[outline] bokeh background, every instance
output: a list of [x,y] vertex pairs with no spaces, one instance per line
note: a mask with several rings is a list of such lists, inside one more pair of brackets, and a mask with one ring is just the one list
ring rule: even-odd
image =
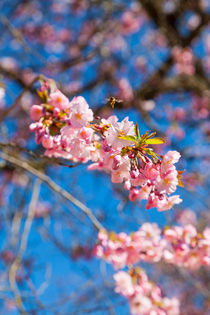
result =
[[[76,207],[49,187],[37,174],[44,173],[52,180],[90,208],[97,218],[108,230],[129,232],[137,230],[143,222],[156,222],[161,228],[166,225],[194,223],[200,231],[209,224],[209,156],[208,146],[210,135],[209,111],[210,107],[210,0],[54,0],[1,0],[0,5],[0,205],[0,314],[21,314],[16,301],[19,294],[24,304],[24,314],[53,314],[57,315],[78,314],[130,314],[127,301],[114,292],[113,268],[93,257],[92,250],[97,238],[97,231],[87,217]],[[177,190],[183,200],[181,204],[166,212],[159,212],[155,209],[146,210],[144,202],[130,203],[127,192],[120,185],[111,183],[109,175],[99,172],[87,170],[87,165],[72,166],[71,162],[43,159],[43,147],[36,145],[33,134],[29,132],[31,105],[41,103],[36,91],[40,74],[55,80],[57,85],[70,99],[76,95],[83,95],[97,116],[107,117],[114,113],[121,119],[127,116],[139,125],[141,131],[150,130],[167,139],[166,143],[158,148],[162,153],[170,149],[181,152],[182,158],[178,165],[178,170],[184,170],[183,179],[184,187]],[[154,265],[144,264],[149,276],[160,285],[169,297],[175,295],[179,297],[184,315],[199,315],[210,314],[209,273],[205,267],[193,272],[158,263]],[[25,246],[13,280],[14,272],[11,267],[25,241]],[[26,223],[27,213],[32,205],[36,210],[31,225]],[[107,101],[111,95],[123,101],[117,102],[113,110]],[[34,174],[20,165],[24,162],[39,173]],[[8,156],[13,158],[13,162],[9,161]]]

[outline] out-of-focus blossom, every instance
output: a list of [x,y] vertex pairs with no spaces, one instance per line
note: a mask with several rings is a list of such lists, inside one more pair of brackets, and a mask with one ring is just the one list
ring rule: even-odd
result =
[[41,203],[41,202],[37,204],[35,208],[35,217],[38,218],[43,218],[49,215],[51,210],[51,207],[49,203]]
[[143,110],[148,112],[153,110],[155,107],[155,102],[152,100],[147,100],[149,101],[145,101],[141,102],[141,107]]
[[11,57],[4,57],[0,58],[0,63],[1,67],[4,67],[2,68],[8,71],[15,71],[13,72],[17,71],[18,67],[17,63],[15,59]]
[[5,90],[1,85],[0,88],[0,108],[4,106],[4,105],[5,99],[4,101],[5,95]]
[[180,315],[179,304],[178,299],[174,298],[169,299],[169,298],[163,296],[160,287],[159,287],[148,279],[146,273],[140,268],[135,269],[130,269],[129,272],[120,271],[113,276],[116,282],[116,287],[115,291],[121,294],[127,298],[129,302],[131,314],[138,315],[149,315],[156,314],[165,315],[163,314],[172,315]]
[[190,209],[185,209],[181,211],[177,216],[177,220],[180,224],[185,225],[190,224],[195,225],[197,221],[197,218],[195,212]]
[[110,263],[117,269],[132,265],[142,261],[154,263],[162,260],[167,263],[191,269],[196,269],[202,266],[210,266],[210,228],[205,228],[200,234],[192,224],[188,224],[182,227],[178,226],[167,227],[161,231],[156,224],[144,223],[137,232],[134,232],[129,235],[123,233],[115,234],[114,232],[108,233],[105,231],[101,231],[98,235],[98,243],[93,251],[97,257],[101,258]]
[[138,31],[142,23],[142,18],[140,14],[134,14],[136,13],[131,11],[127,11],[123,13],[121,20],[121,33],[125,35],[128,35],[134,33]]
[[207,92],[203,97],[200,97],[196,95],[194,96],[193,97],[191,105],[193,117],[196,120],[202,119],[206,119],[209,117],[210,111],[210,96]]
[[195,71],[194,60],[194,56],[192,51],[191,48],[186,48],[174,47],[172,51],[173,56],[175,61],[175,71],[179,74],[193,75]]
[[122,99],[128,102],[132,100],[134,95],[133,96],[133,91],[131,86],[129,82],[126,78],[123,78],[118,81],[118,91],[117,93],[120,99]]

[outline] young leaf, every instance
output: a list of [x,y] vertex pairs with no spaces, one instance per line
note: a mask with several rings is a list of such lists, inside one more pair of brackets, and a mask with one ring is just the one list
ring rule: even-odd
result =
[[138,125],[136,122],[134,129],[137,140],[141,139],[140,138],[140,134]]
[[153,144],[151,145],[156,144],[161,144],[165,143],[165,140],[161,138],[153,138],[151,139],[146,139],[145,143],[148,144]]
[[131,135],[126,135],[128,136],[118,136],[119,139],[125,140],[129,141],[136,142],[136,138],[135,137]]
[[130,151],[128,147],[125,147],[121,149],[121,156],[125,156],[125,154],[126,154]]

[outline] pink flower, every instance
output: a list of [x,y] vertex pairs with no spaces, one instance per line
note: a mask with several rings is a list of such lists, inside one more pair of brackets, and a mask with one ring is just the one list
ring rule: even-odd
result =
[[115,155],[113,159],[112,170],[117,170],[120,166],[121,164],[122,166],[123,160],[120,154],[116,154],[118,155]]
[[155,165],[150,161],[146,163],[145,167],[141,169],[141,174],[145,176],[144,177],[148,179],[149,180],[155,180],[159,174],[159,167]]
[[[170,151],[166,153],[162,160],[154,161],[149,156],[151,151],[144,147],[144,143],[137,145],[133,122],[126,118],[119,123],[117,116],[112,116],[107,119],[98,119],[93,123],[93,113],[85,100],[82,96],[74,97],[70,103],[66,97],[58,89],[45,98],[46,103],[41,106],[35,104],[31,109],[31,117],[38,121],[30,126],[30,130],[35,132],[35,137],[37,144],[41,143],[46,150],[44,155],[69,159],[75,162],[81,162],[85,163],[91,160],[94,163],[87,168],[90,169],[98,169],[109,173],[113,183],[121,183],[125,182],[125,189],[129,190],[129,197],[131,201],[146,199],[147,203],[146,208],[157,207],[160,212],[171,208],[173,204],[177,204],[182,200],[175,196],[169,197],[169,195],[175,191],[178,184],[178,173],[174,165],[180,159],[180,154],[176,151]],[[49,90],[49,84],[45,83],[40,90],[47,94]],[[122,80],[124,88],[128,82]]]
[[132,265],[142,261],[155,263],[162,259],[165,262],[191,269],[196,269],[203,265],[205,266],[210,264],[210,229],[206,228],[202,233],[198,233],[195,227],[191,225],[188,225],[184,227],[174,226],[161,231],[156,224],[145,223],[140,227],[138,231],[128,235],[124,233],[117,234],[113,233],[109,234],[105,231],[99,232],[98,239],[99,242],[95,249],[95,255],[100,258],[102,258],[113,265],[117,269]]
[[162,308],[166,310],[166,313],[164,314],[171,315],[179,315],[180,313],[180,304],[177,298],[174,298],[170,299],[166,297],[165,296],[162,300],[163,307]]
[[134,126],[132,121],[131,123],[128,119],[128,117],[127,117],[121,122],[116,122],[118,121],[113,122],[106,132],[104,133],[106,138],[107,143],[115,149],[119,149],[119,151],[122,147],[133,143],[132,141],[128,141],[123,139],[118,138],[121,137],[129,135],[134,136]]
[[69,101],[68,99],[61,91],[57,90],[56,91],[50,94],[49,99],[49,104],[56,108],[61,109],[59,110],[64,110],[68,108],[69,108]]
[[164,155],[163,162],[161,163],[166,164],[174,164],[178,162],[181,156],[179,152],[175,151],[169,151]]
[[147,185],[142,186],[139,193],[139,200],[146,200],[148,199],[152,189],[152,185],[150,185],[150,186],[146,184]]
[[82,129],[81,127],[79,134],[81,138],[85,140],[86,144],[90,144],[93,140],[93,137],[94,133],[93,129],[84,127]]
[[130,180],[126,180],[124,184],[125,191],[126,190],[130,190],[131,188],[131,184]]
[[128,297],[132,295],[134,292],[133,284],[132,283],[132,279],[129,274],[123,271],[120,271],[114,275],[114,278],[116,282],[116,286],[115,290],[116,292]]
[[127,156],[123,156],[121,164],[120,163],[117,169],[118,170],[112,170],[111,177],[112,182],[115,183],[121,183],[129,177],[130,171],[130,161],[128,157]]
[[130,300],[130,309],[132,314],[137,315],[143,315],[150,314],[150,313],[152,309],[152,303],[150,299],[150,298],[141,294],[136,294],[135,297]]
[[133,202],[137,200],[139,194],[139,190],[135,188],[131,188],[129,194],[129,200],[131,200]]
[[157,188],[160,193],[165,193],[170,194],[176,191],[176,188],[178,184],[177,172],[175,168],[172,169],[162,175],[162,179],[160,176],[157,178],[156,185]]
[[183,199],[179,198],[179,195],[172,195],[174,196],[167,197],[162,200],[158,200],[157,203],[158,212],[159,211],[164,211],[170,209],[176,204],[178,204],[182,202],[182,200]]
[[92,111],[85,100],[82,96],[77,96],[79,97],[74,97],[70,103],[71,109],[70,119],[71,125],[75,128],[80,128],[85,126],[90,122],[93,120],[93,113]]
[[128,275],[128,273],[121,271],[114,275],[116,282],[116,287],[115,291],[119,293],[128,298],[131,314],[138,315],[180,315],[179,305],[179,301],[175,298],[170,299],[163,296],[160,288],[156,284],[149,281],[144,271],[139,269],[131,268]]

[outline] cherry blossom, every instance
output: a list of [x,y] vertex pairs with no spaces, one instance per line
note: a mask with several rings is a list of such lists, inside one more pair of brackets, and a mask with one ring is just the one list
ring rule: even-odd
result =
[[93,113],[86,101],[82,96],[75,97],[69,102],[68,98],[60,91],[58,90],[53,82],[45,82],[41,87],[39,94],[43,100],[42,105],[32,105],[30,112],[31,118],[36,121],[30,125],[30,130],[35,133],[35,137],[37,144],[41,144],[46,149],[45,154],[49,157],[62,157],[77,162],[87,163],[89,160],[93,163],[87,167],[90,171],[96,169],[110,173],[112,183],[124,183],[125,190],[129,190],[129,199],[133,202],[147,199],[146,210],[155,207],[160,211],[166,211],[182,201],[178,195],[170,196],[180,184],[180,172],[177,171],[175,165],[180,158],[180,153],[176,151],[169,151],[163,156],[158,156],[149,145],[152,144],[161,144],[165,141],[160,138],[154,138],[155,133],[140,135],[139,128],[127,117],[120,121],[117,116],[111,116],[106,119],[94,120]]
[[170,298],[164,297],[159,286],[149,280],[146,274],[143,270],[139,268],[135,268],[128,271],[130,272],[120,271],[113,276],[116,282],[116,286],[115,291],[121,294],[127,298],[129,302],[131,314],[138,315],[149,315],[153,314],[164,315],[180,315],[179,302],[177,298]]
[[210,266],[210,228],[205,228],[202,233],[199,233],[193,225],[189,224],[183,227],[179,226],[166,227],[162,231],[156,224],[144,223],[137,232],[134,232],[129,235],[122,233],[116,234],[112,232],[101,231],[98,235],[98,243],[94,250],[96,256],[103,259],[112,264],[117,269],[132,265],[142,261],[154,263],[161,260],[167,263],[173,264],[182,267],[192,269],[196,269],[202,266]]

